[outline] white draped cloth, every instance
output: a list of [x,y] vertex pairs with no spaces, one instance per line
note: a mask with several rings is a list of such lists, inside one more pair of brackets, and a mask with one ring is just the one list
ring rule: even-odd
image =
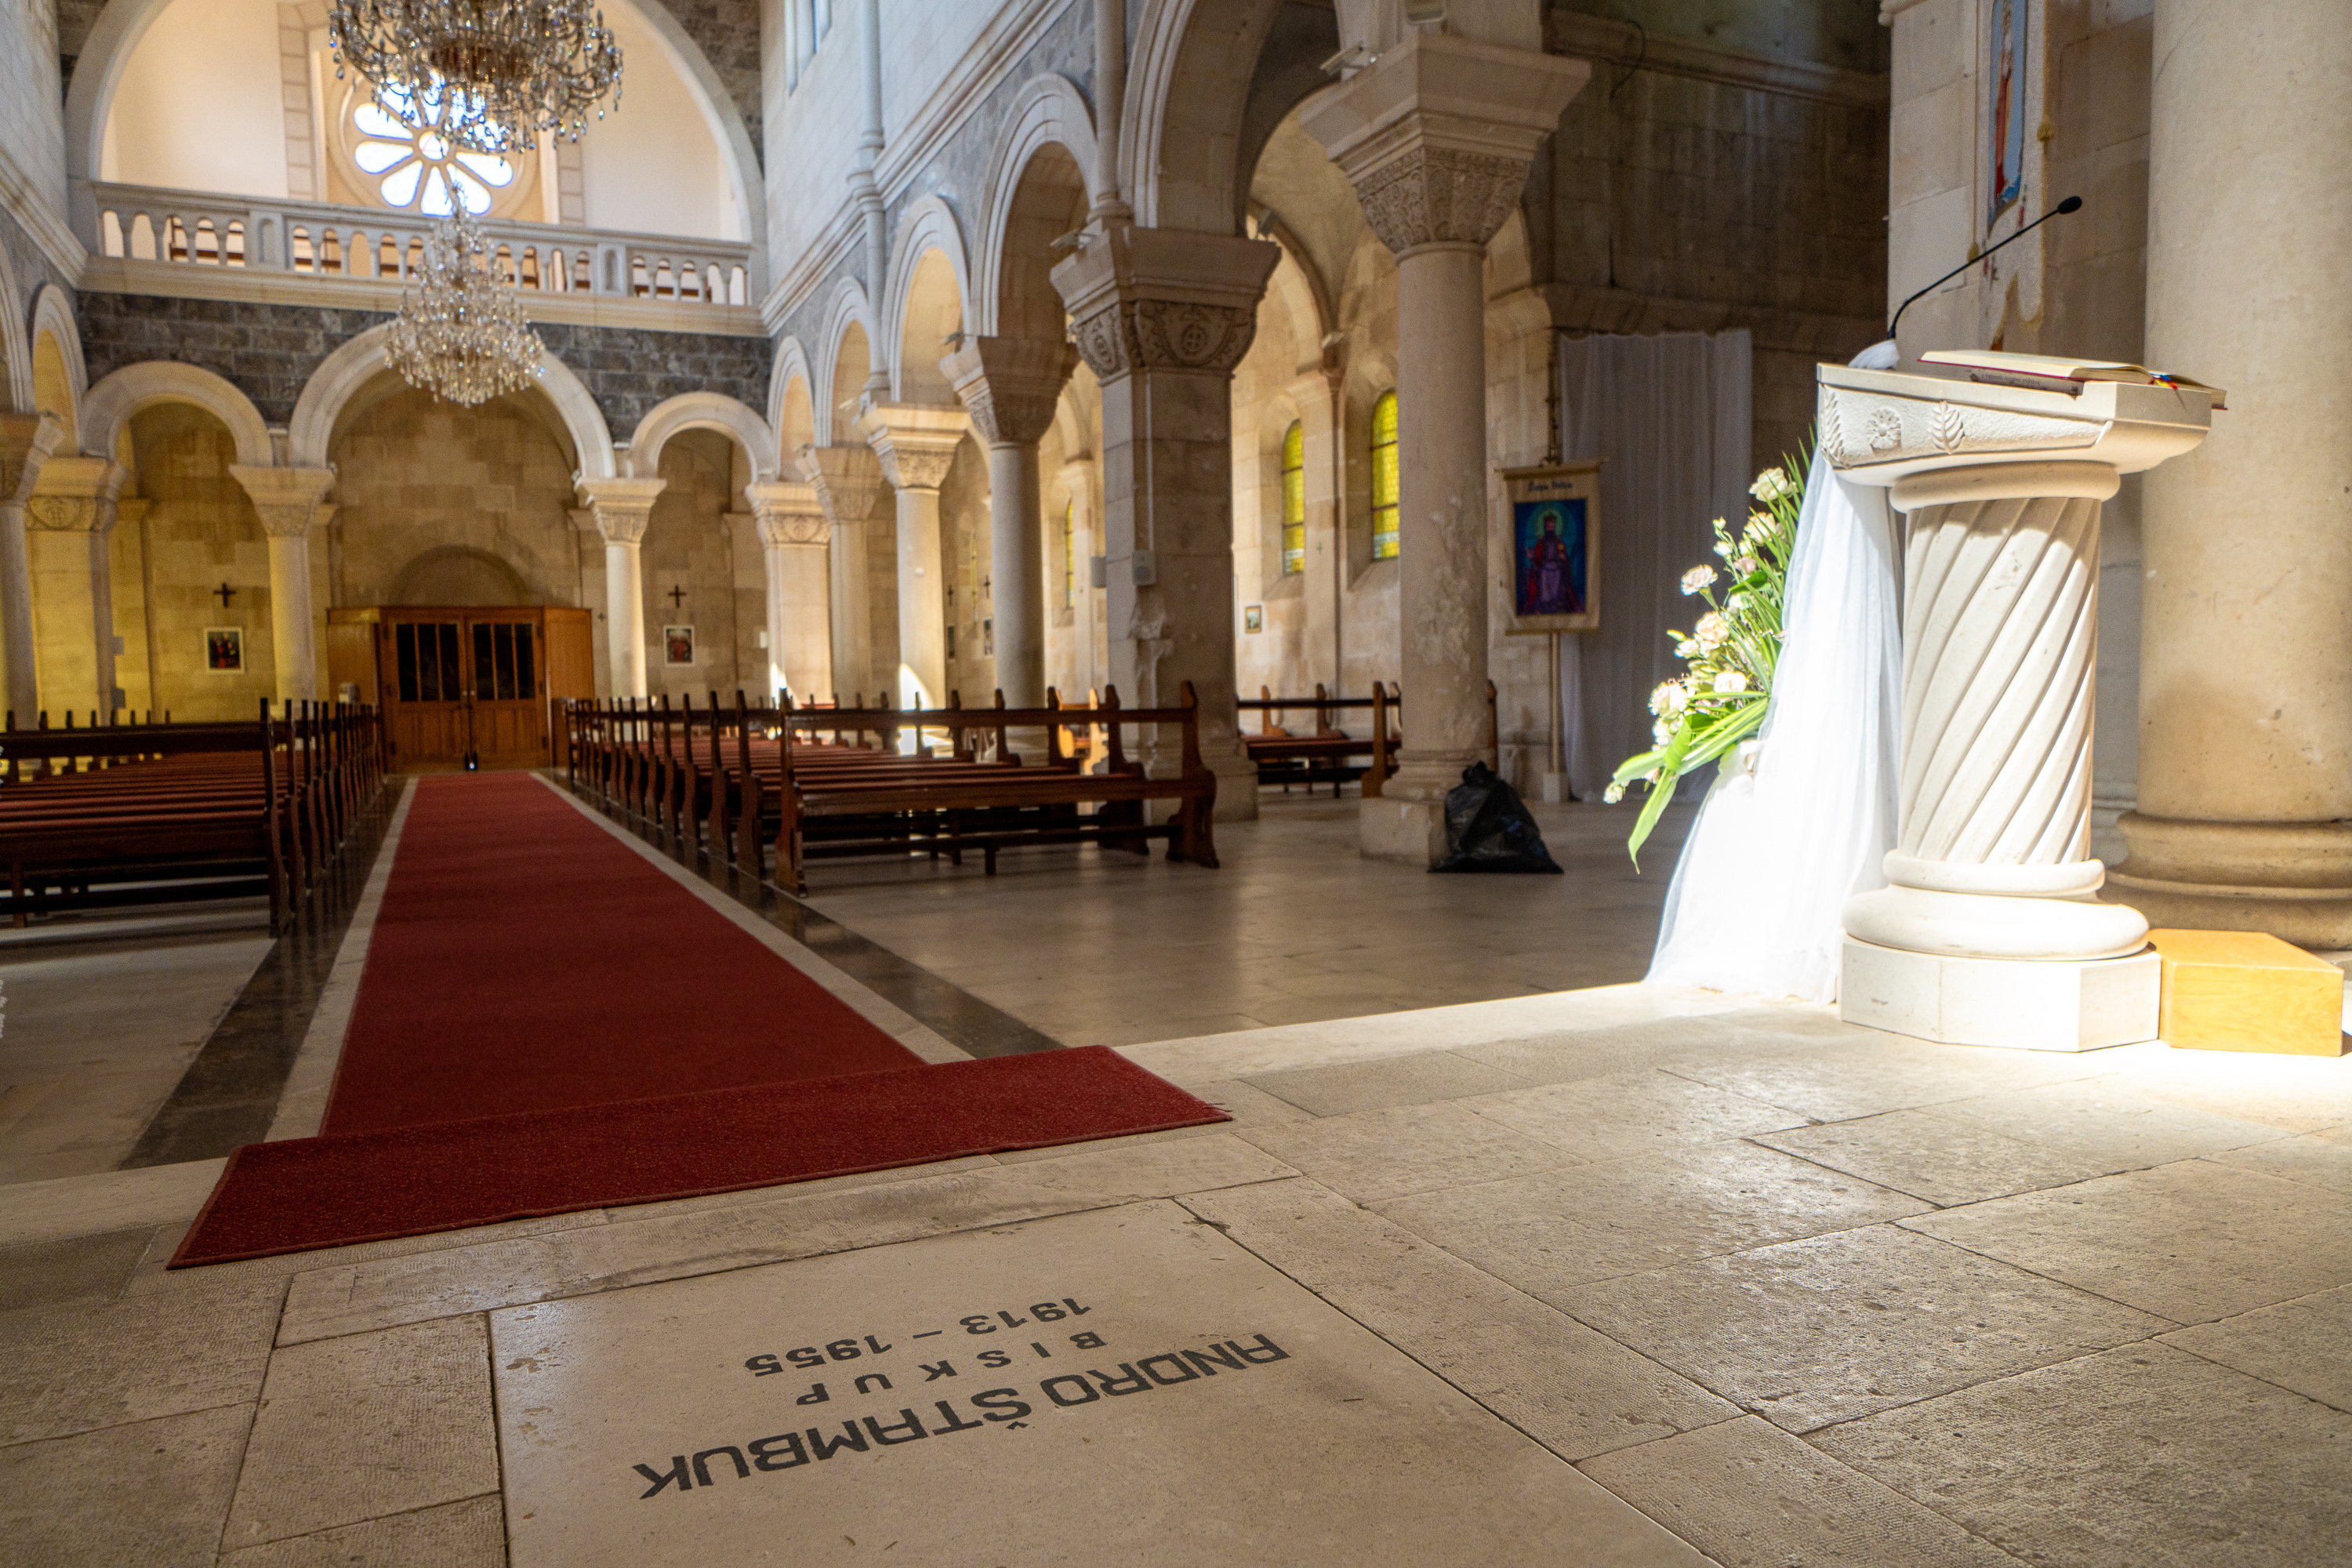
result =
[[[1842,910],[1852,895],[1885,885],[1883,857],[1897,844],[1901,676],[1900,552],[1885,489],[1847,484],[1817,451],[1809,476],[1789,575],[1781,647],[1760,739],[1724,760],[1685,846],[1669,890],[1649,982],[1827,1002],[1836,999]],[[1853,362],[1864,368],[1891,368],[1892,344],[1880,344]]]

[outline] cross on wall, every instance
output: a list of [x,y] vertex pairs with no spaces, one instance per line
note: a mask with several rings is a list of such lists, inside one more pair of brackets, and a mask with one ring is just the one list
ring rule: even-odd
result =
[[672,601],[674,606],[681,605],[686,595],[681,586],[674,585],[668,595]]
[[211,591],[212,595],[219,598],[226,611],[229,606],[230,602],[236,591],[232,585],[224,581],[218,587]]

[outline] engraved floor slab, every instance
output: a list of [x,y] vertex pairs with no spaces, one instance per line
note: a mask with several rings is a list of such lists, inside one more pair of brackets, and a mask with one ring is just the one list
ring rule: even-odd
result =
[[1151,1202],[496,1312],[491,1322],[512,1563],[935,1563],[1058,1564],[1557,1563],[1570,1547],[1585,1565],[1704,1564],[1696,1552],[1342,1313],[1171,1202]]

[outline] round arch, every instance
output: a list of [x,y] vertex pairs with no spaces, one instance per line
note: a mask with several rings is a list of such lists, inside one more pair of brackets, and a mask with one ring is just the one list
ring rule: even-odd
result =
[[55,284],[44,284],[37,296],[31,316],[30,340],[34,403],[49,401],[42,373],[43,342],[49,343],[58,362],[56,395],[66,406],[44,408],[39,411],[56,415],[66,428],[68,445],[79,450],[79,417],[88,392],[87,372],[79,331],[68,296]]
[[[76,232],[95,233],[97,211],[89,185],[99,176],[107,121],[124,69],[143,36],[173,0],[109,0],[89,31],[77,61],[65,104],[65,152]],[[753,248],[750,294],[756,300],[765,290],[765,184],[759,158],[743,117],[708,57],[666,5],[653,0],[609,0],[652,33],[689,88],[729,165],[728,174]]]
[[[792,384],[797,380],[803,387],[803,397],[809,402],[812,420],[815,382],[805,348],[797,337],[787,336],[779,342],[772,373],[766,411],[769,424],[779,438],[779,463],[787,473],[792,469],[795,454],[782,447],[792,437],[786,412]],[[814,441],[813,434],[803,429],[803,439]]]
[[983,186],[980,244],[971,298],[971,330],[979,335],[994,335],[1003,330],[998,320],[1006,251],[1022,185],[1034,160],[1046,149],[1058,147],[1073,160],[1088,204],[1100,195],[1097,181],[1097,141],[1089,108],[1076,86],[1062,76],[1046,72],[1029,79],[1015,96]]
[[[910,324],[909,310],[918,301],[918,284],[928,255],[934,250],[943,254],[952,280],[953,302],[960,323],[969,324],[973,319],[969,254],[953,212],[944,199],[930,195],[911,205],[901,223],[891,258],[883,321],[890,324],[890,330],[868,340],[884,353],[893,396],[906,401],[906,336]],[[948,352],[944,343],[932,352],[934,360]],[[930,367],[932,379],[940,379],[934,365]]]
[[629,465],[636,477],[658,477],[660,451],[668,440],[686,429],[709,429],[727,434],[743,447],[750,457],[754,483],[769,482],[777,477],[778,442],[772,426],[758,414],[732,397],[716,392],[699,391],[674,395],[646,413],[634,433],[629,447]]
[[866,368],[857,375],[860,389],[870,374],[878,337],[869,300],[856,279],[845,279],[837,284],[826,313],[820,343],[827,358],[821,376],[812,374],[814,443],[822,447],[835,443],[835,426],[841,417],[843,355],[845,342],[853,328],[861,335],[866,353]]
[[133,415],[158,403],[177,402],[200,407],[222,421],[233,437],[240,466],[274,467],[275,461],[269,432],[257,409],[241,390],[221,376],[199,367],[173,362],[152,361],[122,367],[90,388],[80,410],[79,433],[84,452],[110,458],[119,450],[121,438]]
[[[390,366],[385,353],[391,324],[385,322],[356,335],[331,353],[307,382],[299,397],[289,427],[289,463],[297,467],[327,467],[335,426],[344,408],[372,379]],[[618,460],[608,427],[586,387],[568,366],[542,346],[542,372],[538,389],[554,408],[572,443],[580,478],[604,479],[618,477]]]
[[1138,225],[1225,235],[1235,233],[1240,211],[1238,156],[1244,114],[1261,48],[1283,0],[1148,0],[1136,30],[1121,120],[1121,183]]

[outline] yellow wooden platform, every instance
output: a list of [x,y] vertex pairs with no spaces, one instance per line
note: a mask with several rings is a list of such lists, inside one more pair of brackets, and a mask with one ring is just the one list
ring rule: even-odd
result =
[[2343,1053],[2344,971],[2279,939],[2261,932],[2156,930],[2148,937],[2163,962],[2159,1037],[2174,1047],[2335,1057]]

